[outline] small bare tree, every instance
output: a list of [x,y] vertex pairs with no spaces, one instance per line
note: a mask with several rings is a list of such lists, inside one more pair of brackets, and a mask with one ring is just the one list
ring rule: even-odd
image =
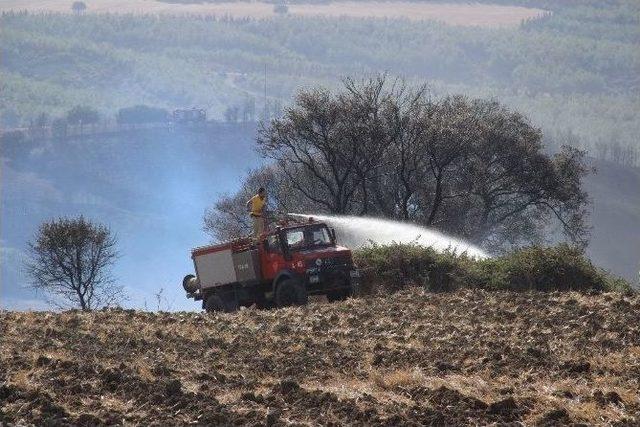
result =
[[72,5],[72,9],[75,14],[79,15],[83,13],[87,8],[86,4],[84,2],[80,1],[75,1]]
[[108,227],[91,222],[81,216],[76,218],[62,218],[41,224],[33,241],[28,243],[30,258],[26,263],[26,272],[31,280],[32,287],[43,291],[52,296],[52,303],[61,307],[70,306],[79,307],[83,310],[90,310],[98,307],[114,305],[122,300],[124,296],[122,287],[115,284],[109,271],[118,256],[116,249],[116,239]]

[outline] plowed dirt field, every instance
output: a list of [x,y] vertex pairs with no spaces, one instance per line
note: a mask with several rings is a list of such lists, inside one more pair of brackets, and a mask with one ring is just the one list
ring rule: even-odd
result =
[[640,424],[640,296],[461,291],[433,295],[414,288],[391,296],[356,299],[334,304],[316,303],[304,308],[261,311],[250,309],[235,314],[153,313],[119,310],[52,313],[0,312],[0,423],[100,425],[105,424],[184,424],[315,425],[320,424],[383,425],[481,425],[519,421],[534,425],[553,425],[574,423],[632,425]]

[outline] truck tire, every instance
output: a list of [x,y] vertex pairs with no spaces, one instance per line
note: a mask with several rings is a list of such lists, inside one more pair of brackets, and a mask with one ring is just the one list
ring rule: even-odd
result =
[[206,299],[204,304],[204,308],[207,313],[220,312],[227,312],[228,310],[226,305],[223,300],[219,295],[215,294],[210,294]]
[[359,296],[359,285],[355,283],[350,283],[348,287],[334,290],[328,291],[326,295],[329,302],[343,301],[350,297]]
[[297,280],[291,279],[286,279],[279,283],[275,295],[275,302],[278,307],[297,306],[306,305],[308,302],[308,295],[304,284]]
[[331,290],[326,293],[327,299],[330,302],[342,301],[346,300],[347,297],[350,296],[350,290],[348,289],[337,289],[335,290]]
[[254,301],[257,309],[269,309],[273,307],[273,301],[268,301],[264,293],[265,292],[259,291],[258,290],[254,296]]

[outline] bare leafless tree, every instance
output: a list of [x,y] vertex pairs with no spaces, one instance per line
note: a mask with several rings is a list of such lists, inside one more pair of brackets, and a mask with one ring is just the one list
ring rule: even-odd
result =
[[331,212],[346,213],[352,210],[355,197],[363,182],[377,165],[389,144],[381,115],[386,100],[391,94],[385,87],[384,75],[359,82],[345,79],[345,91],[336,95],[327,89],[301,91],[296,98],[296,107],[286,109],[283,116],[262,127],[257,142],[263,154],[268,157],[274,159],[293,187],[307,199]]
[[[365,80],[345,79],[343,91],[335,93],[325,89],[302,91],[282,117],[273,120],[262,128],[257,143],[263,154],[275,161],[263,171],[255,171],[244,184],[252,188],[270,185],[272,192],[280,195],[280,204],[295,211],[378,216],[423,224],[473,241],[495,250],[543,242],[553,226],[558,224],[570,241],[584,246],[588,237],[588,196],[582,189],[582,179],[589,171],[582,151],[556,146],[554,155],[545,151],[541,131],[530,124],[526,117],[491,100],[473,100],[463,96],[449,96],[437,100],[431,99],[425,87],[411,88],[399,79],[390,81],[383,75]],[[220,237],[247,219],[242,207],[249,194],[245,185],[239,194],[221,199],[205,220],[206,227]]]
[[83,13],[84,13],[87,8],[87,6],[84,2],[80,1],[74,1],[72,5],[72,9],[75,14],[79,15]]
[[30,256],[25,266],[33,288],[43,291],[51,297],[51,302],[61,307],[77,307],[86,310],[117,304],[124,298],[123,288],[115,284],[110,272],[111,268],[118,256],[116,249],[117,240],[108,227],[91,222],[81,216],[76,218],[63,218],[42,223],[39,228],[33,241],[28,243]]

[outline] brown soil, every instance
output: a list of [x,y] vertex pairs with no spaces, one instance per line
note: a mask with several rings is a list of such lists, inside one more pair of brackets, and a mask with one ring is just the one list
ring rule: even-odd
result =
[[640,423],[640,296],[559,294],[466,291],[444,294],[428,294],[414,288],[386,298],[357,299],[335,304],[317,303],[304,308],[265,311],[247,310],[235,314],[157,313],[116,310],[94,312],[34,313],[0,312],[0,423],[101,425],[106,424],[241,424],[272,425],[300,424],[413,425],[470,425],[517,422],[542,425],[578,423],[628,425]]
[[[539,9],[514,6],[478,4],[463,4],[429,3],[405,1],[373,1],[369,2],[355,1],[337,1],[327,4],[298,4],[289,6],[289,15],[318,16],[343,16],[361,18],[405,18],[411,20],[435,20],[454,25],[496,27],[519,25],[522,20],[540,16],[544,11]],[[257,2],[197,3],[191,4],[170,3],[146,0],[101,0],[97,2],[87,2],[87,13],[135,13],[194,14],[258,18],[266,18],[275,16],[273,3]],[[72,13],[70,0],[3,0],[0,6],[0,10],[53,11],[57,12]]]

